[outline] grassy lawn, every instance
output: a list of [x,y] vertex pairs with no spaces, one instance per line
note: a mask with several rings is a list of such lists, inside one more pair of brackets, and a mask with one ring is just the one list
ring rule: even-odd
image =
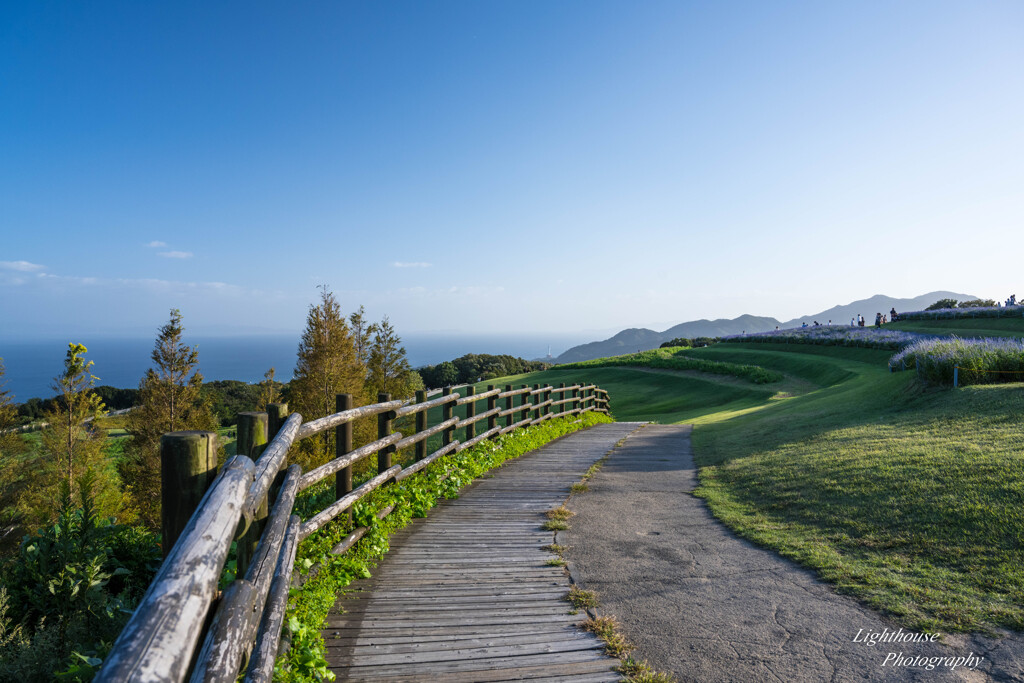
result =
[[[592,380],[610,391],[616,419],[696,423],[693,438],[702,482],[697,494],[705,498],[712,512],[736,533],[811,568],[840,591],[855,596],[908,627],[952,632],[1024,627],[1024,384],[1013,384],[942,390],[921,386],[911,373],[889,373],[885,364],[891,352],[852,348],[778,344],[722,344],[687,352],[694,357],[756,365],[785,374],[780,388],[709,381],[678,374],[623,368],[588,368],[584,371],[554,370],[523,377],[522,382]],[[978,320],[974,329],[1003,320]]]
[[962,337],[1024,337],[1024,316],[1013,318],[993,318],[933,320],[921,320],[899,321],[886,325],[895,329],[926,334],[945,335],[951,334]]

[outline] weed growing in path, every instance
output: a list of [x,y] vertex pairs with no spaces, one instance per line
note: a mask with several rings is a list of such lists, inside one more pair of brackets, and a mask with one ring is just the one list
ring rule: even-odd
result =
[[579,609],[587,609],[597,607],[599,604],[596,593],[592,591],[580,588],[578,585],[573,585],[567,595],[566,599]]

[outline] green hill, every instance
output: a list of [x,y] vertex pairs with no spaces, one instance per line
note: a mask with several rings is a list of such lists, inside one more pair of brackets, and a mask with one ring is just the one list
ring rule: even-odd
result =
[[[780,383],[759,385],[735,377],[635,367],[591,367],[552,370],[495,381],[514,383],[593,381],[609,391],[616,419],[696,423],[693,439],[702,484],[696,495],[704,497],[713,513],[736,533],[811,568],[842,592],[852,594],[911,628],[950,632],[1024,628],[1024,458],[1024,384],[1010,384],[943,390],[922,386],[913,373],[889,373],[886,364],[890,351],[822,346],[729,343],[687,351],[687,357],[756,366],[784,374]],[[959,331],[991,329],[1014,333],[1009,320],[978,320],[973,328],[951,320]]]

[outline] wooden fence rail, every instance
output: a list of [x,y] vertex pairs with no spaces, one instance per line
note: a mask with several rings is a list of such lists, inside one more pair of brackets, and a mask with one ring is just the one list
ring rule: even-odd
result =
[[[478,394],[468,385],[461,394],[446,388],[438,399],[420,391],[413,399],[395,400],[383,393],[376,404],[353,408],[351,395],[339,395],[336,413],[304,423],[299,413],[288,415],[286,404],[273,404],[266,413],[248,414],[239,453],[217,470],[209,461],[216,435],[208,432],[176,432],[162,436],[163,524],[164,561],[143,598],[113,646],[95,681],[234,681],[243,675],[246,682],[259,683],[271,680],[280,641],[298,543],[350,509],[361,498],[392,481],[401,481],[447,455],[505,433],[554,418],[591,411],[608,412],[608,393],[591,384],[570,386],[492,387]],[[288,465],[288,453],[296,442],[335,428],[337,440],[336,458],[304,474],[298,465]],[[296,497],[303,490],[334,474],[337,499],[304,523],[294,512]],[[354,420],[376,417],[379,439],[355,449],[350,444]],[[352,489],[352,466],[375,453],[378,457],[378,475]],[[237,577],[222,592],[218,589],[231,548],[237,540]],[[348,551],[368,530],[360,526],[331,551],[337,555]],[[392,453],[415,445],[414,462],[406,467],[391,464]],[[414,415],[415,431],[408,436],[393,430],[393,420]],[[441,447],[427,455],[427,439],[440,434]],[[428,410],[441,408],[441,421],[428,427]],[[465,429],[465,441],[454,439],[456,429]],[[453,414],[458,406],[464,406],[464,417]],[[480,434],[475,433],[478,422],[487,425]],[[485,402],[486,409],[477,413],[477,402]],[[392,509],[377,513],[382,520]]]

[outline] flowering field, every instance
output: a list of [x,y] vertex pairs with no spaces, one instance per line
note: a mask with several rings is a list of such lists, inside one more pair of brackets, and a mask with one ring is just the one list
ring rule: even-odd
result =
[[954,377],[954,368],[959,368],[958,381],[960,385],[1024,381],[1024,340],[1011,338],[964,339],[954,337],[922,339],[906,347],[889,360],[890,370],[916,369],[920,377],[932,383],[952,385]]
[[855,327],[844,325],[799,328],[793,328],[746,335],[734,335],[723,337],[721,341],[767,343],[789,343],[869,348],[898,351],[909,345],[928,337],[924,335],[881,327]]

